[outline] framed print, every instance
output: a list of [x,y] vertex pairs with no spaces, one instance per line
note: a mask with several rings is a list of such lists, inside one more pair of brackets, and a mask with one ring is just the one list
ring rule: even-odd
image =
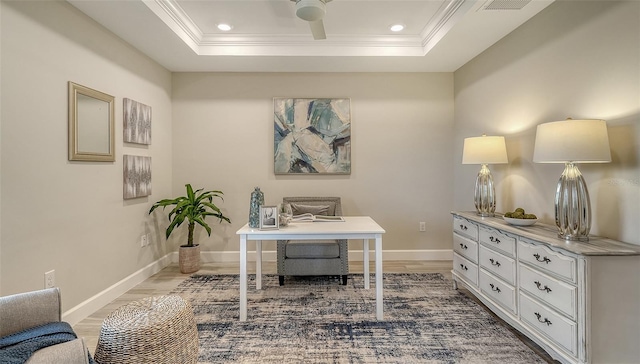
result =
[[346,98],[274,98],[274,174],[351,174],[351,124],[350,99]]
[[274,229],[279,229],[279,224],[278,207],[276,206],[260,206],[260,230]]
[[147,196],[151,194],[151,157],[124,155],[123,172],[123,199],[130,199]]
[[151,123],[152,111],[151,107],[130,99],[124,97],[123,102],[123,127],[124,133],[123,138],[124,142],[148,145],[151,145]]

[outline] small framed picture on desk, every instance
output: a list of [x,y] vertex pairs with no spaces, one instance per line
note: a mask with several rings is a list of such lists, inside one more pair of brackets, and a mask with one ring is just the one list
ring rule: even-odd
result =
[[279,229],[279,224],[278,207],[276,206],[260,206],[260,230]]

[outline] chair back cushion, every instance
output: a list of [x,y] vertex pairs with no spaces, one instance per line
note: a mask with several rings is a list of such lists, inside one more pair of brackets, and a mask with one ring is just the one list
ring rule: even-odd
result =
[[310,213],[314,215],[342,216],[342,211],[340,197],[283,197],[283,203],[288,203],[291,205],[293,214],[298,215],[305,213]]

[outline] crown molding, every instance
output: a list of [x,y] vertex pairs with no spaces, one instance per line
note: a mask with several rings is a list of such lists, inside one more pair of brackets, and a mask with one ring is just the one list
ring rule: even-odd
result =
[[179,38],[195,52],[198,48],[204,36],[204,34],[176,1],[172,0],[142,0],[143,3],[170,28]]
[[232,35],[205,35],[200,43],[197,53],[201,55],[242,55],[265,56],[424,56],[420,38],[416,36],[332,36],[330,40],[316,41],[310,40],[310,36],[300,35],[246,35],[242,36]]
[[444,3],[419,35],[407,35],[355,36],[333,35],[328,40],[314,41],[310,35],[277,35],[251,34],[240,35],[228,34],[204,34],[175,0],[142,0],[145,5],[169,27],[178,37],[198,55],[280,56],[382,56],[408,56],[413,57],[426,55],[446,34],[475,4],[476,0],[450,0]]
[[444,37],[453,27],[474,5],[476,1],[464,0],[450,0],[443,4],[435,15],[427,24],[421,33],[422,42],[421,44],[426,55],[437,43],[441,41]]

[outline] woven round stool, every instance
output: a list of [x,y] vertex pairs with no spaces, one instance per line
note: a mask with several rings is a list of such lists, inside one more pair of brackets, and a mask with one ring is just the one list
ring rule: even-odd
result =
[[198,357],[198,333],[191,305],[179,296],[173,295],[149,297],[126,304],[109,314],[102,323],[94,358],[100,364],[146,363],[161,364],[196,364]]

